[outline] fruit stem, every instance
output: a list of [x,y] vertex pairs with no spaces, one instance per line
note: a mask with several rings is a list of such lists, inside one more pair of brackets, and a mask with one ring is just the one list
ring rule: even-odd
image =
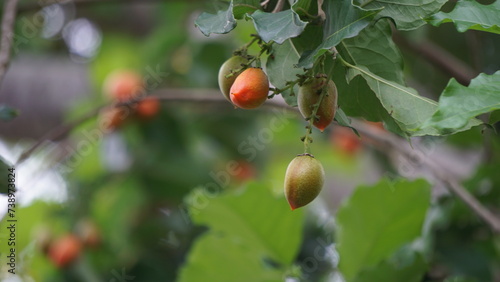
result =
[[[274,41],[269,42],[271,43],[265,44],[260,44],[261,49],[258,55],[256,56],[251,56],[252,58],[246,63],[241,65],[241,67],[232,71],[232,72],[224,77],[228,78],[241,71],[249,67],[253,62],[257,62],[257,66],[260,67],[260,58],[266,51],[270,50],[270,48],[274,42]],[[255,38],[259,40],[261,39],[259,38]]]
[[252,44],[258,40],[261,40],[259,36],[255,34],[251,34],[251,35],[253,38],[252,40],[240,48],[240,50],[245,51],[246,53],[246,51]]
[[311,136],[314,121],[317,117],[317,113],[321,104],[323,100],[326,95],[327,91],[326,91],[328,83],[328,78],[326,78],[326,82],[321,91],[321,93],[318,101],[314,106],[313,110],[311,114],[307,119],[308,120],[308,124],[306,127],[306,134],[304,138],[303,136],[304,148],[304,154],[310,154],[310,151],[309,144],[313,142],[313,140]]

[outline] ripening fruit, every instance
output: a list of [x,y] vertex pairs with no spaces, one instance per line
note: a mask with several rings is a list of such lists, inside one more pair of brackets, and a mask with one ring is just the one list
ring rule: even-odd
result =
[[237,77],[244,71],[243,69],[240,71],[227,78],[226,79],[226,75],[228,75],[233,71],[241,68],[243,63],[244,65],[249,61],[245,58],[240,56],[233,56],[223,63],[219,71],[218,78],[219,87],[221,91],[228,101],[231,102],[230,95],[230,89]]
[[323,187],[325,174],[321,163],[310,154],[304,154],[296,157],[291,161],[286,171],[285,178],[285,195],[292,210],[299,208],[306,205],[315,199]]
[[337,104],[337,89],[332,79],[327,82],[327,78],[323,77],[316,77],[304,84],[299,88],[298,99],[298,106],[301,113],[304,118],[308,118],[312,115],[314,107],[318,102],[324,87],[327,92],[320,105],[316,114],[318,118],[313,121],[313,125],[323,132],[326,127],[328,127],[333,120],[335,115]]
[[136,112],[139,117],[148,119],[153,117],[159,112],[160,108],[160,102],[157,98],[153,97],[147,97],[142,100],[138,102],[136,108]]
[[58,239],[52,243],[49,249],[48,253],[49,257],[56,266],[61,268],[66,266],[70,264],[80,255],[82,248],[81,242],[78,237],[71,234],[68,234]]
[[103,88],[103,92],[111,98],[123,102],[131,99],[135,97],[139,96],[144,89],[144,85],[142,77],[136,72],[131,70],[117,70],[108,75],[105,80]]
[[230,90],[230,98],[234,105],[244,109],[253,109],[258,107],[264,103],[268,97],[269,87],[269,82],[267,76],[261,68],[248,68],[239,75],[234,82]]

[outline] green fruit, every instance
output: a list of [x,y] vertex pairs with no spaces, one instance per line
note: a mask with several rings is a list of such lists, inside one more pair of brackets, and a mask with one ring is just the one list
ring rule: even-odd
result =
[[[223,94],[227,100],[231,102],[230,95],[230,89],[237,77],[243,72],[242,65],[248,63],[248,61],[246,58],[239,56],[233,56],[223,63],[219,71],[218,77],[218,81],[220,89]],[[231,71],[239,70],[237,69],[241,69],[240,71],[227,78],[225,77],[233,72]]]
[[334,118],[337,106],[337,88],[332,80],[328,80],[324,77],[316,77],[304,84],[299,88],[298,99],[298,106],[301,113],[304,118],[308,118],[312,115],[314,107],[318,102],[324,87],[325,87],[326,94],[321,102],[321,103],[316,114],[317,118],[313,121],[313,125],[322,131],[330,125]]
[[323,167],[319,161],[309,154],[304,154],[298,156],[291,161],[286,171],[285,178],[285,195],[292,210],[299,208],[306,205],[315,199],[318,195],[323,187],[325,175]]

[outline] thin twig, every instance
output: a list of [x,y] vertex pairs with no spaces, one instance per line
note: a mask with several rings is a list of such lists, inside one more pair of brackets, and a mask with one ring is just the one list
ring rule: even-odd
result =
[[[500,233],[500,219],[485,207],[459,183],[457,179],[443,167],[436,165],[433,159],[421,153],[420,164],[428,169],[436,179],[443,183],[447,188],[461,200],[475,213],[488,224],[495,233]],[[417,149],[407,146],[407,141],[388,132],[379,130],[360,121],[353,119],[353,125],[363,137],[376,141],[375,144],[380,148],[387,152],[395,152],[409,159],[413,159],[416,153],[418,153]],[[216,90],[198,89],[200,90],[184,89],[164,89],[155,92],[148,96],[157,98],[164,101],[198,103],[204,104],[209,103],[227,103],[227,100]],[[28,158],[40,145],[49,140],[58,140],[66,136],[74,129],[84,122],[97,115],[104,106],[101,106],[88,112],[80,118],[67,124],[55,128],[49,132],[33,146],[24,152],[19,160]],[[282,108],[293,112],[298,113],[297,108],[290,107],[282,100],[272,99],[263,104],[267,107]],[[120,106],[121,104],[107,106]]]
[[284,6],[285,0],[278,0],[278,1],[275,7],[272,12],[273,13],[277,13],[281,11],[282,11],[282,10]]
[[0,85],[1,85],[8,67],[10,60],[12,45],[14,38],[13,28],[16,16],[16,9],[18,0],[6,0],[4,7],[4,12],[2,18],[1,29],[0,54]]
[[[420,154],[422,158],[419,158],[421,166],[426,168],[433,176],[447,187],[449,191],[456,195],[461,200],[475,213],[488,224],[495,233],[500,233],[500,219],[485,207],[458,182],[456,178],[449,173],[445,168],[438,166],[434,160],[424,154]],[[385,148],[385,151],[395,151],[401,155],[412,160],[417,152],[417,149],[406,146],[406,141],[394,135],[387,133],[383,133],[378,129],[354,120],[353,123],[353,127],[361,133],[362,137],[366,137],[376,141],[381,146]]]
[[326,15],[322,7],[324,0],[317,0],[318,11],[318,15],[323,22],[326,18]]
[[102,108],[106,106],[100,106],[91,110],[79,118],[66,124],[64,124],[54,128],[48,132],[41,138],[36,142],[29,148],[22,153],[16,163],[16,167],[17,166],[26,160],[43,144],[48,141],[57,141],[65,137],[74,129],[88,120],[96,116]]
[[266,0],[260,3],[261,7],[262,7],[266,8],[270,1],[271,0]]
[[[18,13],[23,13],[37,10],[42,8],[48,6],[55,4],[65,4],[72,3],[76,5],[81,6],[97,4],[106,4],[110,3],[129,4],[139,3],[156,2],[166,2],[166,0],[74,0],[70,1],[60,0],[42,0],[35,3],[26,4],[18,8]],[[197,2],[194,0],[190,0],[190,2]]]
[[[39,148],[48,141],[57,141],[63,139],[72,131],[85,122],[97,116],[101,110],[107,107],[121,106],[128,105],[127,103],[118,103],[116,104],[102,105],[92,109],[78,118],[74,120],[56,127],[52,129],[39,139],[30,147],[22,153],[16,163],[17,166],[26,160]],[[155,92],[153,95],[149,95],[146,97],[155,97],[161,100],[170,101],[181,102],[220,103],[226,101],[222,99],[218,90],[207,90],[169,89]],[[275,99],[267,101],[266,106],[275,107],[289,107],[285,104],[277,103]],[[142,99],[138,99],[131,102],[138,102]]]

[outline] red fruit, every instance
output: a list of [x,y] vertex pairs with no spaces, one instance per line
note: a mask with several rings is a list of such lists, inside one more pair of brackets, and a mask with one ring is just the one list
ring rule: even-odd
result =
[[138,116],[142,118],[150,118],[154,117],[159,111],[160,109],[160,102],[157,98],[151,97],[147,97],[137,103],[136,111]]
[[244,109],[253,109],[258,107],[266,101],[269,91],[269,82],[267,76],[261,68],[248,68],[237,77],[230,89],[230,98],[234,105]]
[[82,246],[81,242],[78,237],[71,234],[68,234],[58,239],[52,243],[49,249],[49,254],[48,252],[49,257],[56,266],[60,268],[65,267],[74,262],[81,252]]
[[123,102],[139,96],[144,89],[144,85],[142,77],[134,71],[130,70],[118,70],[108,75],[104,83],[103,90],[104,93],[113,99]]
[[235,175],[235,179],[241,182],[247,181],[247,180],[255,178],[256,174],[256,171],[254,166],[250,163],[244,160],[239,160],[238,163],[237,173]]
[[335,147],[337,147],[341,151],[346,154],[351,156],[359,152],[362,147],[362,144],[359,138],[351,129],[344,127],[334,127],[336,128],[332,131],[331,140]]
[[[230,95],[230,89],[237,77],[243,72],[242,65],[248,63],[248,61],[246,58],[239,56],[234,56],[230,58],[225,62],[224,62],[219,71],[218,78],[219,87],[224,96],[227,100],[231,102]],[[240,69],[242,70],[233,74],[234,71]],[[229,77],[225,76],[231,74],[233,75]]]

